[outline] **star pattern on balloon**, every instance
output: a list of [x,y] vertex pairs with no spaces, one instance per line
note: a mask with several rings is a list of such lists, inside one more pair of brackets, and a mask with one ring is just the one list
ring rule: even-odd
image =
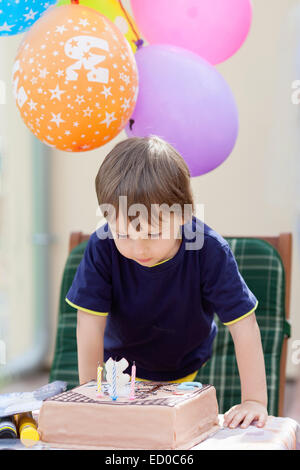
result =
[[16,0],[0,0],[0,36],[9,35],[15,35],[27,31],[50,6],[55,4],[57,0]]
[[14,65],[13,76],[13,90],[19,110],[24,121],[31,131],[46,144],[67,151],[79,151],[96,148],[109,141],[124,128],[132,113],[137,99],[138,83],[138,75],[134,55],[127,41],[112,23],[103,16],[90,9],[73,5],[60,7],[44,15],[29,32],[22,42]]

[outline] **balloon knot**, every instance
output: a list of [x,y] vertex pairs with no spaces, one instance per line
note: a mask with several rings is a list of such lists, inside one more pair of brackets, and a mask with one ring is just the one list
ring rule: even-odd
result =
[[143,46],[144,42],[142,39],[138,39],[138,40],[134,42],[137,47],[137,49],[139,49]]

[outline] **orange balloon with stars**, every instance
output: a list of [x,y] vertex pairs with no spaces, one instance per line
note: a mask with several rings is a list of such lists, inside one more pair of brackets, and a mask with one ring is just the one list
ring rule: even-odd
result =
[[18,108],[25,123],[35,136],[49,146],[69,152],[87,151],[97,148],[113,139],[126,125],[134,109],[138,91],[138,72],[134,55],[126,39],[116,26],[104,16],[91,8],[75,4],[58,7],[51,7],[34,25],[25,36],[19,48],[13,69],[13,90]]

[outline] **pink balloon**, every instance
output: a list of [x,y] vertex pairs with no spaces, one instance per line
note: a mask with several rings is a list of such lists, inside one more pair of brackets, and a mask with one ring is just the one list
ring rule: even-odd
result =
[[144,38],[151,44],[168,44],[178,46],[194,52],[214,65],[222,62],[229,58],[241,47],[247,36],[250,28],[252,17],[252,5],[250,0],[131,0],[132,9],[138,26]]

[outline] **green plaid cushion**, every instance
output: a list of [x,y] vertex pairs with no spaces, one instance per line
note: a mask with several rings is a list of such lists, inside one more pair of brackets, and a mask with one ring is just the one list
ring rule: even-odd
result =
[[[227,238],[238,264],[240,273],[244,278],[248,286],[256,296],[259,302],[256,312],[256,316],[260,329],[265,360],[268,391],[268,413],[276,416],[278,412],[279,382],[280,376],[280,361],[285,325],[285,281],[284,270],[280,256],[273,246],[263,240],[247,238]],[[240,402],[241,396],[240,382],[232,338],[227,327],[215,316],[215,320],[219,330],[214,345],[212,357],[207,363],[197,374],[197,380],[201,382],[215,384],[220,412],[224,413],[232,406]]]
[[74,248],[67,259],[63,275],[60,294],[58,322],[54,357],[50,373],[49,381],[60,380],[65,380],[68,384],[68,390],[79,384],[78,370],[77,353],[76,327],[77,323],[77,310],[66,303],[65,298],[74,278],[78,266],[82,258],[87,242],[83,242]]
[[[268,408],[269,413],[276,416],[278,412],[279,378],[280,359],[284,334],[285,322],[285,311],[284,307],[285,289],[284,269],[279,254],[269,243],[258,239],[244,238],[227,238],[238,264],[242,276],[259,301],[256,316],[260,328],[265,358],[269,400]],[[63,276],[60,296],[58,324],[54,357],[49,380],[64,380],[68,382],[68,389],[78,385],[77,349],[76,340],[76,311],[65,302],[65,297],[73,280],[78,265],[82,257],[87,242],[83,242],[72,251],[67,260]],[[240,402],[240,384],[233,343],[228,328],[222,324],[216,316],[216,321],[219,331],[214,343],[214,352],[212,357],[204,367],[198,372],[197,379],[203,383],[211,383],[216,387],[220,413],[224,413],[232,406]]]

